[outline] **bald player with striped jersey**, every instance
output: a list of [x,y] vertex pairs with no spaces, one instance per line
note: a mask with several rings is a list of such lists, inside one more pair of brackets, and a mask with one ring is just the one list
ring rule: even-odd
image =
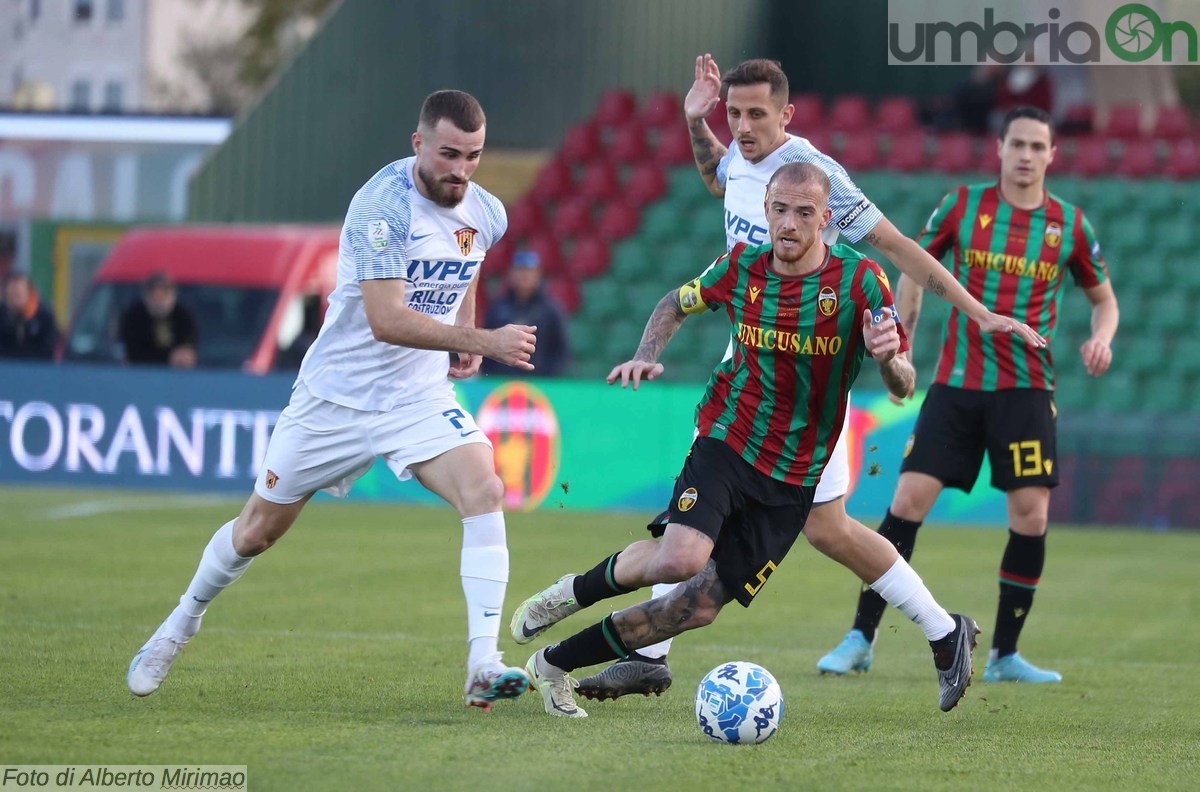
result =
[[[955,309],[947,317],[938,366],[905,452],[894,500],[878,531],[910,559],[917,532],[945,486],[970,492],[979,474],[985,452],[990,462],[992,486],[1006,493],[1010,528],[999,570],[999,601],[993,640],[983,678],[989,682],[1054,683],[1062,674],[1035,666],[1017,652],[1017,642],[1032,604],[1044,566],[1050,490],[1058,484],[1053,368],[1050,348],[1034,349],[980,333]],[[997,146],[1001,165],[1000,182],[962,186],[946,196],[931,216],[919,240],[938,258],[953,250],[954,270],[961,285],[992,307],[1023,318],[1048,339],[1055,333],[1067,275],[1082,289],[1092,307],[1091,336],[1079,350],[1088,374],[1100,377],[1111,365],[1110,345],[1119,325],[1118,305],[1095,232],[1081,210],[1045,191],[1045,172],[1055,153],[1053,120],[1044,110],[1023,106],[1007,113]],[[839,674],[869,669],[884,605],[872,591],[861,592],[852,630],[817,666],[821,671]],[[901,287],[901,315],[912,332],[920,313],[920,284],[904,281]]]
[[[465,704],[488,710],[494,700],[517,697],[529,683],[524,670],[502,665],[497,640],[509,565],[501,501],[503,486],[495,473],[491,443],[457,402],[450,380],[474,375],[484,356],[528,371],[537,328],[509,325],[492,331],[474,328],[474,306],[479,270],[486,253],[508,228],[501,201],[470,181],[483,151],[486,118],[477,100],[461,91],[440,91],[426,97],[412,141],[415,156],[385,166],[356,193],[349,206],[340,241],[336,284],[319,334],[303,360],[289,403],[274,430],[251,496],[238,517],[219,528],[204,551],[197,571],[177,606],[131,661],[126,682],[133,693],[142,697],[158,690],[185,645],[197,632],[210,602],[243,574],[251,561],[285,535],[316,490],[342,496],[381,457],[401,481],[413,477],[456,509],[464,526],[459,572],[467,605],[468,647]],[[299,580],[296,587],[305,589],[312,580]]]
[[[942,266],[913,241],[903,236],[862,192],[839,163],[810,145],[809,141],[785,131],[792,115],[787,77],[776,61],[757,59],[745,61],[722,76],[711,55],[696,58],[695,80],[683,103],[699,171],[711,194],[724,200],[727,250],[738,243],[761,244],[768,239],[762,201],[767,181],[781,165],[803,161],[817,166],[830,178],[829,206],[832,220],[823,233],[824,242],[832,246],[841,235],[851,242],[867,241],[902,269],[956,306],[985,332],[1014,333],[1030,343],[1042,342],[1028,327],[990,312],[962,288]],[[819,480],[804,534],[814,547],[870,582],[878,570],[872,562],[870,529],[849,517],[844,503],[851,479],[845,427]],[[600,673],[580,681],[580,694],[590,698],[615,698],[628,693],[662,693],[673,680],[666,659],[670,641],[645,648]],[[721,95],[725,95],[727,119],[734,143],[728,150],[719,143],[705,120],[715,108]],[[894,372],[912,382],[915,374],[898,367],[881,371],[885,377]],[[650,526],[652,533],[660,533],[665,512]],[[669,587],[663,584],[654,588],[654,596],[663,596]]]

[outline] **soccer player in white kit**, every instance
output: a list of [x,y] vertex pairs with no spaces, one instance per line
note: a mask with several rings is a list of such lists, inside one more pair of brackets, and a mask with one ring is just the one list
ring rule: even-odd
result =
[[340,238],[337,279],[321,331],[303,359],[289,404],[276,425],[252,494],[239,516],[218,529],[204,551],[197,571],[178,605],[131,661],[126,682],[133,693],[142,697],[157,691],[186,642],[196,633],[210,601],[242,575],[251,561],[281,538],[317,489],[341,496],[381,457],[401,481],[413,477],[456,509],[464,524],[460,571],[467,606],[468,642],[466,704],[489,710],[493,700],[518,697],[529,685],[524,669],[503,666],[496,644],[509,569],[500,479],[495,475],[491,442],[456,401],[450,380],[473,376],[485,356],[528,371],[535,346],[535,327],[509,325],[492,331],[474,328],[474,298],[481,261],[508,228],[502,202],[471,181],[484,146],[486,118],[477,100],[461,91],[438,91],[425,99],[412,141],[415,156],[389,164],[369,180],[352,198]]
[[[782,164],[805,161],[821,168],[831,180],[829,207],[833,216],[823,241],[832,245],[840,234],[852,242],[866,240],[907,274],[963,311],[986,332],[1017,332],[1028,342],[1044,346],[1044,341],[1026,325],[990,312],[969,294],[942,265],[898,231],[854,183],[839,163],[815,148],[805,139],[786,132],[792,113],[787,78],[777,62],[761,59],[745,61],[722,76],[713,57],[707,54],[696,59],[695,80],[685,99],[684,108],[699,173],[713,195],[724,199],[727,248],[739,242],[759,244],[769,241],[763,205],[766,183]],[[925,619],[926,636],[931,642],[944,637],[955,627],[951,618],[934,601],[921,580],[902,558],[881,546],[888,541],[847,514],[844,503],[850,477],[846,440],[848,433],[844,428],[819,482],[803,534],[821,552],[849,568],[890,603],[909,615],[914,607],[941,609],[945,619]],[[596,675],[580,680],[578,692],[588,698],[614,698],[630,693],[661,693],[672,684],[666,657],[671,640],[640,649]],[[727,118],[735,145],[727,150],[716,138],[705,120],[725,93]],[[897,382],[888,382],[889,391],[912,389],[916,374],[908,365],[905,389]],[[658,584],[652,589],[654,598],[665,596],[676,584]],[[881,369],[886,378],[900,375]],[[725,356],[732,355],[732,342]]]

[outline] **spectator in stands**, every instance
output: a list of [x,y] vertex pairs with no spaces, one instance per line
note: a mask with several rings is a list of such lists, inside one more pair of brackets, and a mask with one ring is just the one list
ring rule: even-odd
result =
[[193,368],[196,364],[196,321],[191,311],[177,301],[176,285],[167,273],[160,272],[150,275],[144,282],[141,298],[133,304],[121,315],[120,334],[126,362],[134,364],[165,364],[175,368]]
[[25,273],[12,271],[4,278],[3,301],[0,305],[0,358],[43,359],[52,359],[59,332],[53,311],[39,299],[39,295]]
[[530,360],[535,369],[527,372],[487,359],[482,363],[483,374],[507,376],[557,376],[563,374],[569,359],[569,346],[566,321],[562,309],[547,293],[541,278],[539,255],[534,251],[522,250],[514,255],[505,293],[489,306],[485,318],[485,328],[492,329],[511,324],[537,326],[537,348]]

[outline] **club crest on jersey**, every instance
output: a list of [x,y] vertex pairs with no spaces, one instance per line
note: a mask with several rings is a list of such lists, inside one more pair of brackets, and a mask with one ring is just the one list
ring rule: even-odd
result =
[[1046,228],[1044,237],[1046,245],[1052,248],[1058,248],[1061,242],[1062,236],[1062,229],[1060,225],[1056,223],[1050,223]]
[[829,317],[833,315],[837,310],[838,298],[832,287],[826,286],[820,290],[818,297],[818,308],[824,316]]
[[752,305],[756,302],[757,298],[761,292],[761,288],[755,287],[749,287],[749,298]]
[[698,499],[698,491],[694,488],[689,486],[680,496],[677,503],[678,511],[686,512],[693,508]]
[[469,255],[473,246],[473,241],[477,231],[469,227],[465,227],[459,229],[454,232],[460,251],[463,256]]
[[371,249],[380,252],[387,249],[389,242],[389,228],[388,223],[384,220],[380,219],[368,222],[368,239]]
[[265,478],[265,482],[267,489],[273,489],[278,482],[279,478],[277,474],[268,468]]
[[993,219],[991,215],[985,214],[980,214],[979,217],[980,226],[982,229],[986,229]]

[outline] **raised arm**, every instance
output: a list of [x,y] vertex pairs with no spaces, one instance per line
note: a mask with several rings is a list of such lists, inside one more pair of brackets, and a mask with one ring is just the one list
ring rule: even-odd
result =
[[633,390],[637,390],[642,379],[653,380],[663,373],[664,367],[657,361],[667,344],[682,325],[687,316],[680,303],[678,290],[672,290],[663,297],[656,306],[644,329],[643,335],[633,359],[614,367],[605,380],[611,385],[620,380],[622,389],[632,381]]
[[711,54],[696,57],[695,81],[685,97],[684,110],[690,136],[694,158],[701,177],[710,193],[716,197],[724,197],[725,187],[717,181],[718,164],[727,152],[727,148],[719,142],[705,120],[715,109],[719,101],[721,84],[720,72]]

